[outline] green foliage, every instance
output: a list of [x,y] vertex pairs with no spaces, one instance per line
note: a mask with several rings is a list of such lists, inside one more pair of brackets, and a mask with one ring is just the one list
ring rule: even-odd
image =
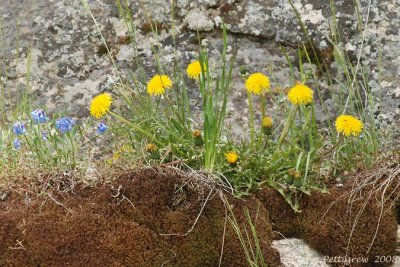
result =
[[[204,167],[206,170],[213,171],[218,152],[218,146],[224,126],[224,121],[229,93],[229,89],[233,66],[233,58],[231,61],[229,68],[227,69],[226,55],[227,47],[227,35],[225,26],[223,26],[223,49],[221,57],[221,73],[216,80],[214,85],[212,84],[213,80],[210,76],[209,65],[207,51],[203,48],[200,54],[199,62],[202,67],[202,72],[199,81],[199,88],[203,102],[204,131],[205,145],[205,156]],[[205,65],[206,71],[203,70]]]

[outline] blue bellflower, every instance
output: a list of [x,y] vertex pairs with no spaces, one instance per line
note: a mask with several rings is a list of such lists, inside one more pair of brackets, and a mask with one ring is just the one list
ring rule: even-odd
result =
[[36,123],[43,123],[47,121],[48,119],[44,110],[40,109],[35,109],[35,110],[31,112],[31,116],[32,120]]
[[45,141],[49,140],[48,139],[47,132],[46,131],[42,131],[42,139]]
[[62,135],[63,134],[71,130],[75,124],[75,120],[71,118],[67,117],[64,117],[57,120],[55,125],[57,129],[61,131]]
[[25,123],[22,122],[18,122],[13,125],[13,132],[17,135],[21,135],[26,133],[26,128]]
[[98,124],[97,131],[96,130],[97,134],[102,134],[108,130],[108,126],[103,122],[101,122]]
[[15,149],[19,150],[21,147],[21,143],[19,139],[17,138],[15,138],[13,142],[13,145]]

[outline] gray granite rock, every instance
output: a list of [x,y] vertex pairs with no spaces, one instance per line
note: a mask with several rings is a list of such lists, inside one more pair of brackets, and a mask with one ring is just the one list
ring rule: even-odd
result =
[[[362,103],[351,103],[350,109],[355,105],[360,105],[374,115],[379,127],[394,129],[394,135],[398,134],[400,119],[400,79],[398,74],[400,70],[400,20],[397,15],[400,11],[400,3],[396,1],[373,1],[369,7],[367,1],[360,1],[357,8],[352,0],[335,1],[335,16],[327,1],[317,0],[294,1],[292,6],[288,0],[197,0],[193,1],[179,0],[173,2],[157,0],[127,1],[136,31],[134,36],[130,36],[125,23],[120,17],[114,0],[97,0],[89,1],[90,8],[110,49],[115,65],[110,60],[94,22],[79,0],[24,0],[20,1],[6,1],[0,7],[1,42],[0,49],[3,60],[0,66],[0,82],[5,92],[10,92],[11,102],[16,103],[22,96],[25,88],[35,101],[36,105],[44,107],[51,112],[67,112],[77,117],[86,117],[88,113],[88,104],[93,96],[104,90],[113,91],[113,84],[119,79],[114,67],[119,69],[123,79],[129,71],[142,80],[156,72],[155,49],[157,50],[159,62],[166,72],[171,72],[171,62],[180,61],[183,67],[196,57],[198,49],[197,32],[199,30],[203,45],[207,43],[211,59],[218,63],[219,50],[222,46],[220,28],[223,20],[229,31],[230,57],[235,56],[234,77],[232,84],[232,96],[229,103],[228,125],[238,124],[233,131],[242,136],[248,120],[246,96],[243,79],[238,76],[240,71],[262,71],[271,76],[273,91],[278,92],[293,84],[294,80],[301,79],[298,68],[298,48],[307,44],[307,38],[311,39],[318,50],[329,51],[333,39],[339,35],[343,42],[336,48],[347,52],[354,66],[360,54],[358,70],[369,75],[366,82],[360,74],[354,81],[355,93],[364,95]],[[336,104],[340,99],[339,92],[346,96],[350,91],[345,79],[345,71],[341,62],[329,60],[329,72],[333,77],[333,84],[327,84],[324,78],[311,78],[308,83],[319,92],[317,102],[320,106],[319,121],[333,120],[341,111]],[[277,93],[268,103],[268,112],[279,117],[282,100]],[[196,84],[188,82],[192,97],[198,97]],[[290,66],[282,50],[286,50],[288,58],[293,65],[293,77],[290,76]],[[365,98],[365,92],[372,92],[375,96],[374,102]],[[316,69],[315,65],[306,63],[305,68],[311,73]],[[339,25],[340,31],[333,35],[331,31],[334,25]],[[153,35],[149,19],[156,28],[158,36]],[[368,16],[368,23],[365,31],[360,31],[360,26],[364,25]],[[137,46],[129,44],[133,37]],[[194,114],[198,100],[194,99]],[[308,36],[304,34],[302,26],[306,29]],[[175,36],[176,49],[171,34]]]
[[303,240],[294,238],[289,238],[287,239],[276,240],[272,242],[272,246],[279,252],[281,259],[282,267],[327,267],[329,266],[325,261],[324,257],[314,250],[307,245]]

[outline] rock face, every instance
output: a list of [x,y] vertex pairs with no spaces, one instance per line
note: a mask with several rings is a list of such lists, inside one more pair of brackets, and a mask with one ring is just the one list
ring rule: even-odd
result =
[[[196,266],[218,266],[221,259],[221,266],[248,266],[245,255],[237,234],[230,225],[226,215],[230,216],[216,188],[207,184],[194,182],[193,177],[186,177],[172,171],[163,172],[148,169],[121,176],[112,183],[97,187],[75,188],[69,193],[56,191],[47,193],[47,197],[32,198],[26,202],[26,195],[11,195],[7,201],[0,203],[0,266]],[[227,201],[232,208],[237,224],[245,237],[245,229],[250,230],[248,221],[244,214],[244,207],[248,210],[257,232],[258,243],[268,266],[278,266],[280,262],[279,254],[271,245],[273,235],[267,211],[256,198],[249,198],[245,201],[227,195]],[[254,238],[247,243],[255,247]],[[261,263],[261,256],[255,262]]]
[[[232,94],[228,108],[230,122],[239,120],[239,125],[246,125],[248,108],[245,100],[246,96],[242,79],[238,75],[241,70],[262,71],[272,77],[275,92],[292,84],[300,76],[298,68],[298,48],[308,43],[305,29],[317,49],[334,78],[330,85],[321,78],[311,78],[308,83],[322,94],[317,103],[325,106],[327,111],[319,114],[320,121],[331,120],[343,111],[335,105],[337,93],[349,94],[349,86],[345,83],[343,64],[331,58],[331,40],[340,37],[344,42],[336,48],[347,52],[354,65],[361,54],[358,70],[368,74],[368,81],[360,74],[353,82],[356,93],[372,92],[377,98],[375,102],[368,99],[361,103],[383,128],[399,125],[400,111],[399,50],[400,3],[396,1],[372,1],[371,7],[363,2],[355,8],[353,0],[334,1],[336,5],[329,7],[326,1],[319,0],[295,1],[277,0],[198,0],[194,1],[178,0],[173,2],[156,0],[128,1],[128,7],[133,17],[134,35],[130,35],[114,1],[104,0],[90,1],[89,6],[110,49],[115,65],[109,60],[108,53],[96,26],[81,1],[71,0],[26,0],[3,3],[0,8],[2,30],[1,43],[2,62],[0,76],[0,82],[6,93],[6,104],[2,109],[22,98],[25,92],[32,96],[35,104],[53,112],[67,112],[80,119],[88,115],[87,105],[93,96],[104,90],[113,91],[115,83],[119,77],[114,67],[118,69],[122,78],[130,79],[128,72],[133,73],[134,78],[145,83],[148,75],[156,73],[155,51],[161,67],[171,74],[171,63],[177,60],[183,67],[196,57],[198,49],[197,30],[201,32],[202,44],[208,44],[211,59],[216,60],[222,43],[219,29],[224,20],[229,31],[230,56],[235,56],[234,76]],[[283,99],[275,99],[269,103],[269,114],[280,113],[275,104]],[[195,83],[187,83],[195,99],[197,89]],[[152,32],[151,22],[157,28],[158,38]],[[314,64],[305,64],[305,69],[316,69]],[[365,24],[367,17],[368,21],[365,31],[360,31],[360,26]],[[339,25],[339,31],[334,33],[329,30]],[[294,67],[292,77],[288,58]],[[175,35],[176,51],[172,39],[171,34]],[[287,59],[282,52],[282,48],[287,52]],[[246,130],[239,127],[238,132]]]
[[277,240],[273,241],[273,246],[279,253],[281,257],[282,265],[285,267],[328,267],[327,263],[325,262],[324,257],[313,249],[308,246],[303,240],[294,238],[290,238],[286,239]]

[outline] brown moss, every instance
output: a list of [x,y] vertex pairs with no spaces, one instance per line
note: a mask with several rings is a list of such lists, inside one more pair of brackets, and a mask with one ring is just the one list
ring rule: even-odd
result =
[[300,230],[298,221],[299,221],[297,214],[293,210],[283,197],[275,190],[271,188],[265,188],[256,192],[257,198],[263,203],[265,207],[268,207],[268,210],[272,227],[274,231],[278,232],[277,238],[281,238],[282,236],[287,238],[292,237],[300,237]]
[[[95,188],[79,186],[70,194],[54,191],[27,202],[26,195],[13,193],[4,202],[0,202],[0,266],[160,266],[165,262],[164,266],[218,266],[222,244],[226,214],[225,204],[222,200],[217,186],[194,180],[177,172],[146,169],[122,175],[111,184],[104,184]],[[271,246],[272,239],[280,237],[272,232],[277,231],[285,236],[302,238],[318,251],[327,256],[370,257],[373,261],[375,256],[394,255],[396,246],[396,228],[395,213],[389,202],[385,203],[382,211],[379,203],[380,195],[369,195],[377,185],[366,186],[359,190],[350,205],[349,192],[354,189],[353,184],[361,182],[366,176],[361,175],[361,181],[349,178],[343,187],[331,186],[329,195],[316,192],[302,199],[301,213],[295,214],[278,192],[269,188],[258,191],[255,196],[241,199],[226,195],[242,231],[249,228],[242,209],[247,208],[255,224],[263,253],[269,266],[279,266],[279,255]],[[235,232],[229,224],[225,234],[222,266],[248,266],[242,248]],[[394,193],[399,180],[393,179],[393,185],[388,186],[387,195]],[[196,219],[206,199],[207,203],[196,223]],[[376,236],[370,250],[366,254],[376,232]],[[356,215],[364,207],[361,216]],[[351,242],[347,245],[352,231]]]
[[[117,178],[112,185],[107,184],[94,188],[76,188],[72,194],[53,192],[38,198],[27,205],[22,198],[14,197],[15,201],[7,201],[0,206],[0,261],[0,266],[160,266],[165,262],[164,266],[218,266],[222,244],[225,221],[225,205],[217,193],[217,187],[196,183],[177,173],[170,172],[164,173],[151,170],[143,170]],[[272,229],[269,223],[267,210],[261,206],[256,226],[260,241],[268,266],[278,266],[280,262],[278,253],[271,247]],[[226,231],[222,266],[247,266],[243,251],[235,233],[228,223]],[[228,196],[228,202],[234,206],[235,215],[241,227],[245,227],[246,223],[242,210],[247,206],[253,219],[259,202],[254,198],[250,198],[245,201]],[[193,230],[188,233],[195,221],[211,188],[213,192]],[[20,249],[14,248],[20,240]]]
[[396,233],[397,229],[396,214],[390,196],[394,196],[399,180],[394,179],[386,188],[386,201],[382,207],[381,201],[382,190],[376,190],[381,182],[388,182],[385,175],[374,184],[366,185],[365,180],[370,174],[366,173],[355,177],[349,178],[342,187],[330,186],[329,195],[315,191],[309,196],[304,196],[301,203],[301,213],[295,214],[281,195],[273,189],[267,188],[257,192],[257,197],[268,209],[272,228],[286,237],[298,237],[303,239],[312,247],[323,255],[333,257],[346,256],[351,258],[368,257],[370,262],[366,265],[351,264],[348,266],[383,266],[374,262],[377,256],[391,256],[396,255]]
[[316,248],[325,255],[334,256],[346,256],[354,258],[359,257],[368,257],[371,262],[375,261],[375,256],[391,256],[395,255],[396,247],[396,233],[397,227],[395,213],[388,202],[381,205],[378,194],[371,194],[371,188],[367,187],[359,191],[356,196],[348,193],[352,191],[352,178],[345,183],[344,188],[338,188],[334,186],[330,189],[330,194],[315,193],[305,198],[301,222],[302,236],[312,247]]

